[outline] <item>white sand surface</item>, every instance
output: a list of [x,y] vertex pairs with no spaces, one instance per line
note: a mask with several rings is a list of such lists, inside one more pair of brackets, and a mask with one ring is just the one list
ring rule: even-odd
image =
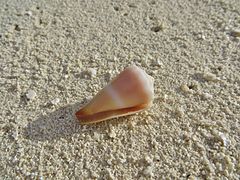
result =
[[[127,1],[93,0],[0,0],[0,170],[0,179],[7,179],[161,179],[165,178],[174,179],[239,179],[240,173],[240,31],[240,0],[234,0],[131,0]],[[153,105],[149,110],[130,116],[106,121],[93,125],[80,125],[73,114],[87,102],[116,75],[131,63],[141,67],[155,79],[155,97]]]

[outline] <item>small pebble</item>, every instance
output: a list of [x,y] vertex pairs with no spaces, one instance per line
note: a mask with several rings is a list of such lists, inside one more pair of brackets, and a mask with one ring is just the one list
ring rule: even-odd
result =
[[37,95],[35,91],[33,90],[28,90],[27,95],[26,93],[26,97],[30,100],[33,100],[36,96]]
[[164,66],[163,65],[163,63],[159,60],[155,60],[153,63],[153,65],[160,67]]
[[183,92],[188,92],[190,90],[188,86],[186,84],[182,84],[184,85],[180,85],[182,86],[180,87]]
[[178,117],[182,117],[184,114],[184,110],[181,108],[177,108],[176,110],[176,114]]
[[95,179],[95,178],[98,179],[99,177],[99,176],[93,169],[91,172],[91,177]]
[[221,139],[223,146],[225,146],[225,147],[230,145],[230,141],[226,136],[224,133],[219,133],[219,136]]
[[180,89],[184,92],[187,93],[191,93],[193,91],[190,89],[189,88],[186,84],[182,84],[184,85],[181,85]]
[[12,137],[16,140],[18,139],[18,133],[19,132],[15,131],[12,133]]
[[197,180],[198,178],[193,175],[191,175],[186,179],[191,180]]
[[126,161],[126,157],[123,153],[119,153],[118,162],[123,163],[121,164],[126,163],[127,159]]
[[111,180],[116,179],[112,173],[110,168],[106,168],[106,174],[108,175],[107,179]]
[[112,129],[109,134],[109,137],[114,138],[116,137],[116,134]]
[[60,99],[58,98],[56,98],[52,100],[51,103],[53,105],[57,105],[60,101]]
[[207,93],[202,93],[202,98],[206,100],[208,99],[212,99],[213,97],[211,94]]
[[197,38],[200,40],[205,40],[206,38],[202,33],[198,33],[200,34],[197,34]]
[[101,137],[101,135],[99,133],[95,132],[94,131],[93,136],[95,140],[99,140]]
[[142,66],[147,67],[149,65],[148,58],[146,57],[142,59],[141,62]]
[[88,71],[91,77],[95,77],[97,74],[97,70],[94,68],[89,68]]
[[203,74],[203,78],[208,81],[217,81],[218,79],[215,74],[214,74],[207,72]]
[[106,73],[105,75],[105,79],[108,83],[111,79],[112,77],[112,71],[110,71]]
[[229,107],[225,107],[224,109],[223,107],[223,112],[224,112],[229,115],[232,115],[233,114],[231,110],[230,111]]
[[225,156],[225,158],[226,166],[229,172],[232,172],[234,170],[234,166],[235,166],[230,157],[229,156]]
[[145,160],[147,164],[151,164],[152,163],[152,159],[148,156],[145,156]]
[[216,167],[219,171],[223,171],[223,168],[221,163],[217,162],[216,163],[215,165]]
[[26,13],[25,14],[29,16],[32,16],[32,11],[26,11]]
[[153,176],[153,171],[152,173],[153,169],[152,166],[147,166],[146,169],[144,169],[143,173],[144,175],[149,177]]

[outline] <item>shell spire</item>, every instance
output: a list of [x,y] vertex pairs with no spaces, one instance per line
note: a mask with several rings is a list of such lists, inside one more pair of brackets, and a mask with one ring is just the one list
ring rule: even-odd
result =
[[134,65],[127,68],[123,71],[105,87],[86,105],[78,111],[76,112],[76,116],[81,124],[87,124],[100,122],[111,118],[123,116],[132,114],[143,110],[149,107],[152,103],[154,96],[153,78],[147,74],[144,70]]

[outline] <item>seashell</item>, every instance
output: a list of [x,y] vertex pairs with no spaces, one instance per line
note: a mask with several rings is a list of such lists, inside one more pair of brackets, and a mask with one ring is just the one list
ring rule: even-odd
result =
[[123,71],[104,88],[85,106],[76,112],[76,116],[81,124],[87,124],[100,122],[109,119],[122,116],[128,115],[139,112],[151,106],[154,96],[153,78],[147,74],[144,70],[134,65],[127,68]]

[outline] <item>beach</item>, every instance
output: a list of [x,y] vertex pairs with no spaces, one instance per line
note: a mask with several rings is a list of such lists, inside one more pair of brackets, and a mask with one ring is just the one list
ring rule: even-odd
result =
[[[0,179],[171,179],[240,179],[240,0],[203,0],[197,1],[137,0],[125,1],[115,0],[98,1],[74,0],[34,0],[20,1],[16,0],[6,1],[1,0],[0,5],[0,139]],[[118,74],[131,65],[135,65],[141,68],[154,78],[154,98],[152,106],[146,110],[133,115],[110,119],[96,124],[81,125],[74,113],[87,103]]]

